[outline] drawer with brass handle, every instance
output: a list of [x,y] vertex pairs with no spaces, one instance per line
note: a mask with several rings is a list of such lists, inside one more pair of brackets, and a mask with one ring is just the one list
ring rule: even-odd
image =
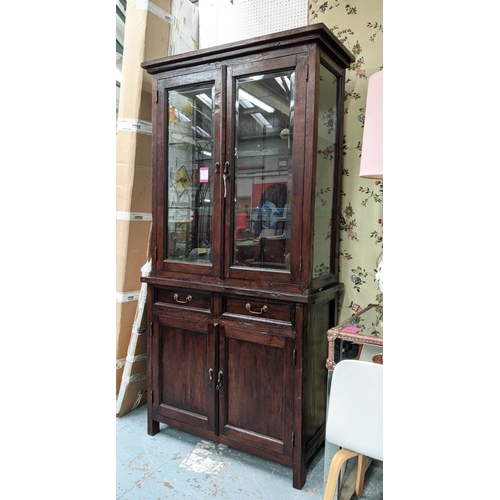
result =
[[189,290],[173,289],[157,288],[157,300],[155,305],[160,305],[164,304],[173,305],[178,305],[179,307],[194,308],[209,310],[211,309],[211,293],[204,293],[197,291]]
[[293,313],[293,306],[290,304],[279,302],[264,301],[254,297],[250,298],[238,298],[226,297],[224,310],[225,314],[250,316],[255,318],[273,320],[283,321],[288,323],[292,323]]

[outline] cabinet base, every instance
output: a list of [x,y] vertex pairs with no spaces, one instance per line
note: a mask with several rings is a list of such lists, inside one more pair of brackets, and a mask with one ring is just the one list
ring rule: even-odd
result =
[[[294,464],[294,458],[274,453],[218,435],[206,430],[192,427],[180,421],[175,420],[156,414],[152,416],[148,415],[147,428],[148,435],[152,436],[156,434],[160,431],[159,424],[162,423],[193,435],[218,443],[223,444],[230,447],[292,468],[293,477],[292,484],[294,489],[302,489],[305,483],[307,469],[317,454],[324,444],[324,439],[321,441],[321,431],[314,437],[303,456],[304,460],[298,458]],[[322,433],[324,438],[324,427]]]

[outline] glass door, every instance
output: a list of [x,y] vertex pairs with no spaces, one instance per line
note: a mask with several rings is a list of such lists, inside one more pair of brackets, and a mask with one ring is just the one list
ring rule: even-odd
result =
[[[176,270],[182,270],[183,264],[212,268],[214,241],[217,236],[214,226],[214,151],[215,119],[214,106],[215,82],[168,89],[165,95],[165,108],[169,123],[165,123],[167,144],[165,161],[166,165],[166,196],[164,242],[164,257],[166,264],[173,263]],[[202,274],[210,273],[210,270],[200,270]]]
[[336,237],[336,233],[333,229],[339,222],[331,220],[334,206],[338,201],[333,194],[337,191],[335,183],[340,181],[335,176],[335,163],[341,161],[341,153],[338,144],[338,131],[336,126],[338,118],[339,78],[323,64],[320,64],[320,77],[318,99],[318,124],[316,156],[316,180],[314,206],[313,257],[313,275],[314,279],[336,274],[336,270],[332,268],[332,252],[336,242],[331,240]]
[[235,78],[235,94],[234,149],[235,153],[234,184],[232,266],[251,268],[262,268],[289,272],[292,231],[292,210],[293,176],[295,68]]

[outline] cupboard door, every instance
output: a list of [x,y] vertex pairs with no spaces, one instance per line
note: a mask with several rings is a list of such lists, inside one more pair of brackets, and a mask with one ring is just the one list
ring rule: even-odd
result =
[[294,242],[300,242],[303,210],[302,205],[302,178],[304,167],[304,136],[303,131],[305,102],[304,85],[298,82],[306,80],[304,56],[293,55],[266,59],[250,64],[233,65],[228,68],[228,111],[226,144],[230,144],[232,148],[228,152],[231,186],[234,192],[226,206],[226,230],[230,229],[225,250],[227,257],[225,272],[228,276],[267,280],[271,279],[281,282],[297,282],[298,276],[292,276],[300,266],[293,266],[300,259],[300,248]]
[[157,126],[155,136],[155,168],[158,172],[159,181],[154,188],[155,199],[153,204],[155,208],[156,260],[156,268],[176,274],[219,275],[220,271],[220,256],[221,210],[220,204],[216,201],[220,195],[220,154],[221,150],[220,85],[220,71],[198,71],[179,77],[166,78],[159,81]]
[[153,412],[167,418],[207,431],[214,432],[214,375],[215,371],[214,346],[214,326],[204,322],[184,320],[179,318],[160,315],[156,324],[157,331],[153,332],[152,367],[153,391]]
[[220,358],[219,407],[219,434],[232,441],[245,445],[262,449],[280,455],[291,456],[293,415],[293,343],[291,339],[268,334],[229,327],[224,327],[221,331],[219,354]]

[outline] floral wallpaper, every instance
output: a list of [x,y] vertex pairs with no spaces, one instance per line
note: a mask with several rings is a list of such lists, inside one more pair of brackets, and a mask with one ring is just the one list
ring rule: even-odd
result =
[[378,264],[381,257],[383,244],[383,181],[359,178],[360,159],[362,152],[364,117],[368,78],[383,67],[383,0],[355,0],[351,2],[342,2],[334,0],[308,0],[308,24],[324,23],[332,32],[355,56],[356,60],[346,72],[346,79],[344,121],[341,217],[340,238],[339,280],[345,284],[345,290],[340,302],[339,323],[371,303],[382,304],[382,295],[375,280]]

